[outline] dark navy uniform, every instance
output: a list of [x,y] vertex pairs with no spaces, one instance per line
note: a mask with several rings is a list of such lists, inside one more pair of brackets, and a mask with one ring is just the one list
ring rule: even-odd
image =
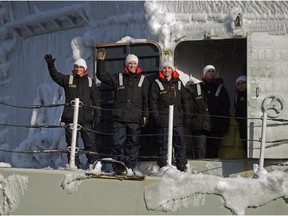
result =
[[159,73],[159,78],[155,80],[152,84],[150,91],[150,96],[149,98],[151,110],[152,110],[155,123],[158,127],[158,133],[162,135],[157,135],[157,142],[159,145],[159,154],[160,158],[157,162],[160,167],[167,166],[167,156],[168,150],[167,146],[168,140],[168,135],[169,105],[174,105],[173,128],[173,147],[175,151],[176,166],[180,170],[186,169],[187,160],[186,153],[186,144],[184,140],[183,131],[183,117],[184,113],[189,115],[189,111],[188,94],[181,81],[179,78],[179,74],[175,71],[172,73],[172,77],[170,81],[164,78],[163,74]]
[[206,158],[217,158],[220,145],[221,139],[220,139],[223,135],[228,129],[230,112],[229,113],[230,105],[230,101],[228,93],[226,89],[223,84],[223,80],[220,78],[216,78],[209,82],[203,79],[203,90],[205,95],[207,99],[208,109],[211,121],[211,131],[207,140],[206,147]]
[[193,143],[195,150],[195,158],[199,159],[200,158],[205,158],[206,154],[206,141],[208,133],[211,132],[211,122],[208,107],[206,95],[204,94],[203,87],[203,83],[194,83],[190,81],[185,85],[187,90],[190,95],[189,100],[189,105],[191,113],[191,130],[193,137]]
[[[86,71],[84,72],[84,76],[81,77],[75,74],[71,75],[66,75],[59,73],[55,67],[54,63],[48,64],[48,68],[51,78],[59,85],[64,88],[65,94],[65,103],[70,105],[70,102],[76,98],[78,98],[84,106],[80,106],[79,109],[78,123],[84,128],[91,130],[93,121],[101,115],[100,109],[95,109],[90,106],[95,106],[100,107],[100,94],[97,88],[95,82],[87,75],[90,74]],[[82,129],[80,131],[84,146],[87,151],[97,152],[96,141],[96,134]],[[74,106],[65,106],[61,119],[65,124],[69,124],[73,122]],[[67,145],[71,145],[72,134],[72,130],[69,128],[65,128],[65,132]],[[94,154],[87,154],[88,163],[92,164],[97,158]],[[78,157],[76,157],[76,165],[78,162]]]
[[238,121],[239,125],[239,131],[240,137],[242,140],[243,149],[247,156],[247,89],[243,91],[237,91],[236,97],[235,100],[235,104],[234,104],[236,112],[235,113],[236,120]]
[[138,161],[139,146],[138,142],[138,138],[140,131],[141,118],[149,116],[148,107],[149,85],[148,80],[141,74],[142,70],[137,67],[135,74],[128,71],[127,66],[124,73],[116,73],[112,74],[105,71],[105,64],[104,60],[97,60],[97,78],[101,81],[111,86],[115,89],[113,116],[113,144],[111,148],[113,158],[124,162],[128,168],[134,168],[134,167]]

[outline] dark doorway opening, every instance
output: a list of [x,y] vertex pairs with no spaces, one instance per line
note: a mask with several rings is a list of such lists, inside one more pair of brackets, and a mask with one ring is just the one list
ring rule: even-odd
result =
[[[188,41],[180,42],[175,49],[174,54],[174,63],[176,67],[184,73],[182,81],[187,82],[191,76],[200,80],[201,80],[203,68],[207,65],[215,65],[217,75],[223,79],[229,95],[230,101],[230,117],[234,116],[235,111],[234,107],[235,87],[236,79],[241,75],[247,75],[247,42],[246,38],[238,38],[236,39],[210,40]],[[233,140],[237,134],[237,122],[232,119],[229,132],[229,134],[224,135],[229,138],[220,145],[224,148],[221,149],[223,154],[219,153],[219,157],[234,158],[241,157],[243,154],[242,144],[239,145],[239,141]],[[193,149],[191,149],[191,138],[187,138],[187,145],[188,155],[193,158]],[[226,146],[230,148],[227,151]],[[229,151],[232,153],[227,154]],[[185,132],[189,134],[189,131]]]

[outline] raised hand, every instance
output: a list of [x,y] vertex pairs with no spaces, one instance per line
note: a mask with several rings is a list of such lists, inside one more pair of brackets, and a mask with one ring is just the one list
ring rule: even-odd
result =
[[100,60],[104,60],[106,55],[106,50],[103,48],[102,48],[98,50],[97,53],[97,59]]
[[54,63],[56,59],[51,56],[53,55],[49,54],[46,54],[44,57],[45,61],[46,59],[47,64],[54,64]]

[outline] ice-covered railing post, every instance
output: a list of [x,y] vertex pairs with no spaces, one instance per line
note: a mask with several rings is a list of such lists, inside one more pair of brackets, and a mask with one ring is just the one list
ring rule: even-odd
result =
[[79,104],[79,98],[75,98],[75,100],[76,101],[72,101],[72,106],[74,102],[74,112],[72,128],[73,129],[72,134],[71,146],[70,159],[69,168],[72,169],[77,169],[77,166],[75,164],[75,160],[76,144],[77,138],[78,122]]
[[264,167],[264,153],[265,149],[266,135],[267,115],[267,114],[265,111],[263,114],[262,124],[261,137],[261,143],[260,156],[259,169],[263,169]]
[[169,105],[169,114],[168,131],[168,149],[167,158],[167,162],[170,166],[172,163],[172,149],[173,133],[173,117],[174,109],[174,105]]
[[259,176],[267,173],[267,171],[264,167],[264,153],[265,149],[266,135],[266,129],[267,123],[266,125],[267,119],[267,113],[265,112],[263,112],[262,121],[261,138],[260,137],[261,142],[260,153],[259,165],[257,164],[253,164],[254,174],[253,178],[258,178]]

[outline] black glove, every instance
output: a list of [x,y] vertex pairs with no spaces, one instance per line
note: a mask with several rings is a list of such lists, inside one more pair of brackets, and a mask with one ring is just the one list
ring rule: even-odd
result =
[[48,65],[54,65],[54,63],[56,59],[51,56],[53,55],[49,54],[46,54],[44,57],[44,58],[46,61]]
[[145,127],[148,123],[148,117],[144,117],[146,116],[142,117],[140,125],[141,127]]

